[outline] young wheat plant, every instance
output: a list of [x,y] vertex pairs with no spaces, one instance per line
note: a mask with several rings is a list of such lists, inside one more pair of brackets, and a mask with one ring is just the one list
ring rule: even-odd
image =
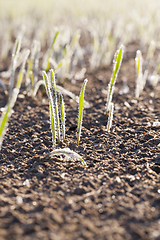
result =
[[82,124],[83,116],[84,100],[84,97],[86,85],[88,81],[89,80],[85,79],[80,93],[79,100],[79,106],[78,117],[78,121],[77,136],[77,146],[79,146],[80,137],[81,133]]
[[50,117],[51,128],[52,136],[53,148],[55,148],[57,136],[56,130],[57,131],[56,127],[57,127],[56,119],[56,115],[55,108],[58,107],[54,105],[57,103],[57,100],[52,99],[57,96],[56,95],[55,93],[53,96],[51,78],[49,80],[48,76],[44,70],[43,72],[43,78],[45,82],[46,91],[49,99],[49,103]]
[[110,105],[112,100],[112,97],[114,89],[115,84],[118,74],[121,64],[123,58],[124,46],[122,45],[118,51],[117,49],[117,53],[116,51],[113,62],[113,70],[109,85],[108,86],[108,93],[107,97],[106,110],[106,114],[108,114],[110,109]]
[[38,79],[37,75],[38,71],[39,58],[40,46],[40,42],[35,40],[33,42],[33,46],[31,50],[31,54],[30,58],[28,62],[28,66],[26,74],[26,83],[27,93],[31,94],[33,96],[34,91],[35,87],[36,84]]
[[62,93],[59,93],[59,100],[60,112],[61,122],[62,136],[64,142],[65,140],[65,108],[64,101]]
[[[59,94],[59,99],[60,115],[58,109],[57,99],[56,86],[56,84],[54,72],[52,69],[50,72],[50,79],[45,71],[43,71],[43,77],[45,84],[46,90],[49,100],[50,117],[51,127],[53,146],[53,148],[56,148],[56,141],[58,137],[58,143],[60,143],[60,127],[59,114],[61,118],[61,119],[62,140],[65,141],[65,108],[62,93]],[[88,80],[86,79],[85,79],[80,93],[79,102],[78,126],[77,131],[77,147],[79,144],[81,131],[83,115],[84,99],[85,88]],[[76,153],[68,148],[63,148],[65,149],[58,149],[54,150],[45,157],[48,157],[54,155],[63,155],[67,156],[81,160],[84,165],[86,165],[86,164],[82,158]]]
[[[147,78],[148,78],[149,67],[154,54],[155,48],[156,46],[154,41],[151,41],[150,45],[149,46],[145,62],[144,63],[144,72],[143,69],[143,59],[142,54],[140,50],[137,50],[136,55],[135,61],[136,71],[136,84],[135,93],[135,97],[138,98],[142,92],[145,86]],[[151,78],[155,80],[154,77],[151,77]],[[154,73],[151,75],[154,76]]]
[[12,110],[16,101],[21,85],[22,79],[23,79],[24,69],[26,62],[30,52],[30,50],[26,50],[26,52],[23,63],[22,64],[21,68],[16,85],[16,86],[12,91],[10,94],[10,98],[6,107],[5,108],[4,112],[3,112],[1,117],[0,120],[0,150],[1,148],[4,136],[7,130],[8,122],[9,119],[12,113]]

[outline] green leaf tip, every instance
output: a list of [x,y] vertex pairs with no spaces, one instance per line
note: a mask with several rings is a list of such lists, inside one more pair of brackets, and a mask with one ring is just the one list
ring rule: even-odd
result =
[[51,76],[51,86],[53,101],[54,105],[54,109],[56,121],[56,126],[58,138],[58,144],[60,144],[60,128],[59,115],[58,111],[57,96],[56,85],[55,74],[53,70],[53,69],[50,70]]
[[87,166],[86,162],[84,161],[80,155],[72,150],[71,150],[68,148],[65,148],[61,149],[56,149],[51,152],[44,157],[47,158],[51,156],[58,155],[58,156],[61,155],[65,155],[65,157],[71,158],[75,159],[80,160],[82,161],[83,165]]

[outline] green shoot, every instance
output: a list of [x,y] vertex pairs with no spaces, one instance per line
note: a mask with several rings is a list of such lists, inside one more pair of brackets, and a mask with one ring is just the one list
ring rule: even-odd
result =
[[144,64],[144,68],[143,81],[143,88],[145,87],[146,81],[148,75],[149,67],[155,51],[156,45],[154,41],[151,41],[150,45],[149,46],[146,59]]
[[136,81],[136,85],[135,94],[136,98],[138,98],[140,94],[143,89],[143,74],[142,69],[143,61],[142,54],[140,50],[137,50],[135,61],[136,63],[136,72],[137,76]]
[[21,85],[22,77],[23,79],[25,65],[30,52],[30,50],[26,50],[26,53],[24,57],[24,61],[23,61],[19,75],[17,82],[16,87],[17,88],[19,89]]
[[153,74],[151,74],[155,76],[159,74],[160,74],[160,56],[159,54],[157,61],[155,65],[155,67],[153,71]]
[[90,64],[92,69],[96,68],[97,66],[100,62],[100,55],[99,57],[100,53],[99,55],[100,49],[100,42],[98,37],[98,33],[93,29],[91,29],[91,32],[93,40],[92,39],[93,43],[93,53],[90,60]]
[[51,89],[53,98],[54,108],[56,120],[57,128],[58,140],[58,144],[60,144],[60,128],[59,117],[58,110],[57,97],[56,86],[55,75],[52,69],[51,72]]
[[[136,80],[136,84],[135,95],[137,99],[143,90],[145,86],[147,77],[148,77],[148,73],[150,64],[153,57],[153,56],[155,49],[156,46],[154,41],[151,41],[150,45],[148,49],[147,56],[144,65],[144,74],[142,69],[143,67],[143,61],[142,54],[140,50],[137,50],[136,55],[135,61],[136,65],[136,76],[137,74]],[[151,77],[150,78],[151,82],[155,82],[154,85],[158,80],[158,78],[156,72],[156,68],[155,68]],[[158,66],[157,64],[156,67]]]
[[80,35],[81,33],[79,29],[75,32],[75,33],[70,44],[68,43],[65,44],[63,48],[63,64],[61,68],[61,80],[64,80],[67,76],[67,78],[71,78],[72,74],[69,74],[74,68],[77,62],[77,59],[78,49],[80,49],[79,41]]
[[74,34],[73,39],[70,46],[71,51],[72,51],[73,53],[76,48],[80,38],[81,33],[79,28],[75,33],[75,36]]
[[153,87],[157,87],[156,86],[159,80],[160,76],[160,55],[159,55],[155,65],[155,67],[151,76],[150,77],[150,83]]
[[56,30],[52,43],[52,44],[48,51],[47,52],[46,58],[43,64],[43,68],[44,67],[46,72],[48,72],[50,65],[50,59],[52,55],[54,48],[55,43],[59,34],[59,30]]
[[30,52],[30,50],[26,50],[26,53],[24,59],[19,75],[16,85],[16,87],[12,90],[9,101],[6,107],[6,109],[2,114],[0,121],[0,150],[2,145],[4,135],[5,135],[7,129],[8,123],[8,121],[11,115],[12,111],[12,109],[16,101],[18,95],[22,80],[24,72],[24,68],[29,54]]
[[1,118],[0,119],[0,150],[2,145],[4,135],[5,135],[7,129],[8,123],[8,121],[12,113],[12,109],[16,101],[19,91],[18,87],[17,89],[16,87],[12,92],[11,98],[10,99],[7,105],[5,110],[2,114]]
[[14,84],[14,79],[16,67],[17,62],[17,58],[19,54],[21,45],[21,41],[22,37],[21,34],[16,40],[16,42],[15,42],[12,54],[11,67],[11,75],[9,83],[9,87],[8,91],[9,93],[9,97],[11,97],[12,92]]
[[88,80],[86,79],[85,79],[80,93],[79,100],[79,108],[78,117],[78,121],[77,136],[77,146],[79,146],[80,137],[81,133],[82,122],[83,118],[83,113],[84,97],[86,85]]
[[112,127],[113,113],[114,107],[114,103],[110,103],[110,106],[108,119],[107,128],[107,132],[110,132],[111,127]]
[[57,155],[60,156],[58,155],[63,155],[68,158],[72,158],[74,159],[81,160],[83,164],[87,167],[87,165],[85,161],[84,161],[80,155],[73,151],[68,148],[64,148],[62,149],[58,149],[54,150],[45,156],[45,158],[47,158],[51,156]]
[[43,71],[42,74],[43,74],[43,78],[45,83],[46,90],[49,100],[49,104],[50,116],[51,128],[52,136],[53,148],[55,148],[56,142],[56,126],[55,121],[56,123],[55,114],[53,103],[53,99],[50,88],[50,83],[47,75],[45,71]]
[[51,129],[52,133],[53,147],[55,147],[56,141],[57,136],[58,138],[58,144],[60,144],[60,125],[59,118],[58,107],[57,100],[56,85],[55,76],[53,70],[51,70],[50,75],[50,80],[48,77],[45,71],[43,71],[43,77],[45,84],[46,90],[49,100],[50,109],[50,113]]
[[121,64],[123,58],[124,46],[122,45],[118,51],[117,49],[117,53],[116,51],[113,62],[113,71],[110,82],[108,86],[108,94],[107,99],[106,110],[106,114],[110,113],[109,112],[111,102],[115,84],[117,77]]
[[27,91],[29,91],[29,87],[32,92],[32,95],[35,87],[35,85],[37,81],[37,74],[38,64],[39,60],[38,57],[40,50],[40,42],[35,40],[33,42],[33,46],[31,50],[31,54],[30,58],[28,62],[28,66],[26,75],[26,79]]
[[9,82],[9,86],[8,90],[9,96],[10,99],[13,90],[14,84],[14,80],[15,72],[17,65],[17,59],[18,59],[21,46],[22,38],[24,34],[26,27],[25,29],[25,25],[22,25],[22,26],[19,33],[13,48],[12,54],[11,67],[11,74]]
[[64,142],[65,140],[65,109],[64,102],[63,98],[62,93],[59,93],[59,97],[60,111],[61,120],[62,132],[62,136]]
[[154,54],[156,45],[155,42],[156,41],[151,41],[151,42],[148,49],[147,55],[144,66],[144,72],[147,70],[150,64],[152,58]]

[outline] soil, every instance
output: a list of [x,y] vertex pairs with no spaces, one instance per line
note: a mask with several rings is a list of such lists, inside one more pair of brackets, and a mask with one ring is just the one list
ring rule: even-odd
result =
[[[113,101],[115,105],[112,128],[110,132],[106,132],[107,118],[105,114],[105,107],[107,95],[107,87],[112,71],[112,66],[94,71],[87,70],[86,75],[88,81],[86,89],[85,98],[91,104],[90,108],[84,110],[82,133],[79,147],[76,146],[77,138],[76,134],[77,128],[77,104],[67,96],[64,96],[66,111],[66,141],[56,148],[68,147],[82,156],[88,166],[87,168],[79,161],[56,156],[45,160],[44,156],[52,150],[52,140],[50,128],[48,98],[39,91],[36,98],[27,97],[22,89],[14,108],[3,143],[0,155],[0,239],[15,240],[21,239],[26,240],[80,240],[84,239],[113,240],[127,239],[128,240],[149,239],[160,240],[160,125],[157,123],[160,119],[160,82],[155,89],[147,84],[144,90],[138,99],[135,98],[135,67],[134,59],[137,48],[133,46],[127,46],[113,96]],[[63,86],[78,96],[84,79],[73,82],[65,81]],[[1,94],[1,107],[3,104],[3,97]]]

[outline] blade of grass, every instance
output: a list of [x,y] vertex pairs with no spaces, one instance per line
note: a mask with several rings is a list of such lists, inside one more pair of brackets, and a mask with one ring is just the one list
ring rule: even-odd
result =
[[9,99],[11,96],[14,85],[14,80],[15,72],[17,65],[17,59],[19,56],[19,54],[21,46],[22,38],[24,34],[26,28],[25,25],[22,25],[19,33],[13,48],[12,54],[11,67],[11,74],[9,82],[9,89],[8,87]]
[[54,49],[54,45],[56,41],[59,34],[59,30],[56,30],[52,43],[51,48],[48,50],[48,54],[47,58],[46,67],[45,68],[46,72],[48,72],[50,65],[50,58]]
[[19,91],[18,87],[17,89],[16,87],[12,92],[11,98],[10,99],[6,107],[6,109],[2,114],[1,118],[0,119],[0,150],[2,145],[4,135],[5,135],[7,129],[8,123],[8,121],[12,113],[12,109],[16,101]]
[[9,82],[9,90],[8,88],[9,97],[11,97],[12,92],[14,84],[15,68],[16,70],[17,57],[18,57],[21,45],[21,40],[22,36],[20,35],[16,40],[13,50],[12,54],[11,67],[11,74]]
[[61,124],[62,128],[62,136],[64,142],[65,140],[65,109],[64,100],[62,94],[63,93],[59,93],[59,98],[60,110],[61,122],[62,126]]
[[136,65],[136,76],[137,74],[136,81],[136,85],[135,94],[136,98],[138,98],[143,89],[144,84],[143,83],[143,74],[142,69],[143,61],[142,54],[140,50],[137,50],[136,55],[135,61]]
[[108,114],[110,106],[111,100],[112,102],[112,97],[114,89],[115,84],[118,74],[121,64],[123,58],[124,46],[122,45],[118,51],[117,49],[117,53],[116,51],[113,62],[113,71],[110,82],[108,86],[108,94],[107,99],[106,110],[106,114]]
[[77,136],[77,146],[79,146],[80,137],[81,133],[82,122],[83,118],[83,113],[84,101],[84,97],[86,85],[88,81],[89,80],[85,79],[80,93],[79,100],[79,106],[78,117],[78,121]]
[[22,79],[23,78],[25,65],[30,52],[30,50],[26,50],[26,53],[24,57],[24,61],[23,61],[19,75],[17,82],[16,87],[17,88],[19,89],[21,85]]
[[55,148],[56,144],[56,125],[55,121],[56,123],[54,108],[53,103],[53,99],[50,89],[50,85],[49,87],[50,83],[48,77],[45,71],[43,71],[42,74],[43,74],[43,78],[45,83],[46,91],[49,99],[49,103],[50,119],[51,128],[52,136],[53,148]]
[[56,120],[57,130],[58,140],[58,144],[60,144],[60,128],[59,117],[58,108],[57,99],[56,84],[55,75],[53,70],[51,68],[51,88],[53,99],[55,114]]
[[28,66],[26,76],[26,82],[27,92],[28,92],[32,91],[32,95],[35,87],[35,83],[37,82],[37,73],[39,58],[38,60],[38,55],[40,51],[40,42],[35,40],[34,39],[33,44],[31,51],[31,55],[30,58],[28,62]]

